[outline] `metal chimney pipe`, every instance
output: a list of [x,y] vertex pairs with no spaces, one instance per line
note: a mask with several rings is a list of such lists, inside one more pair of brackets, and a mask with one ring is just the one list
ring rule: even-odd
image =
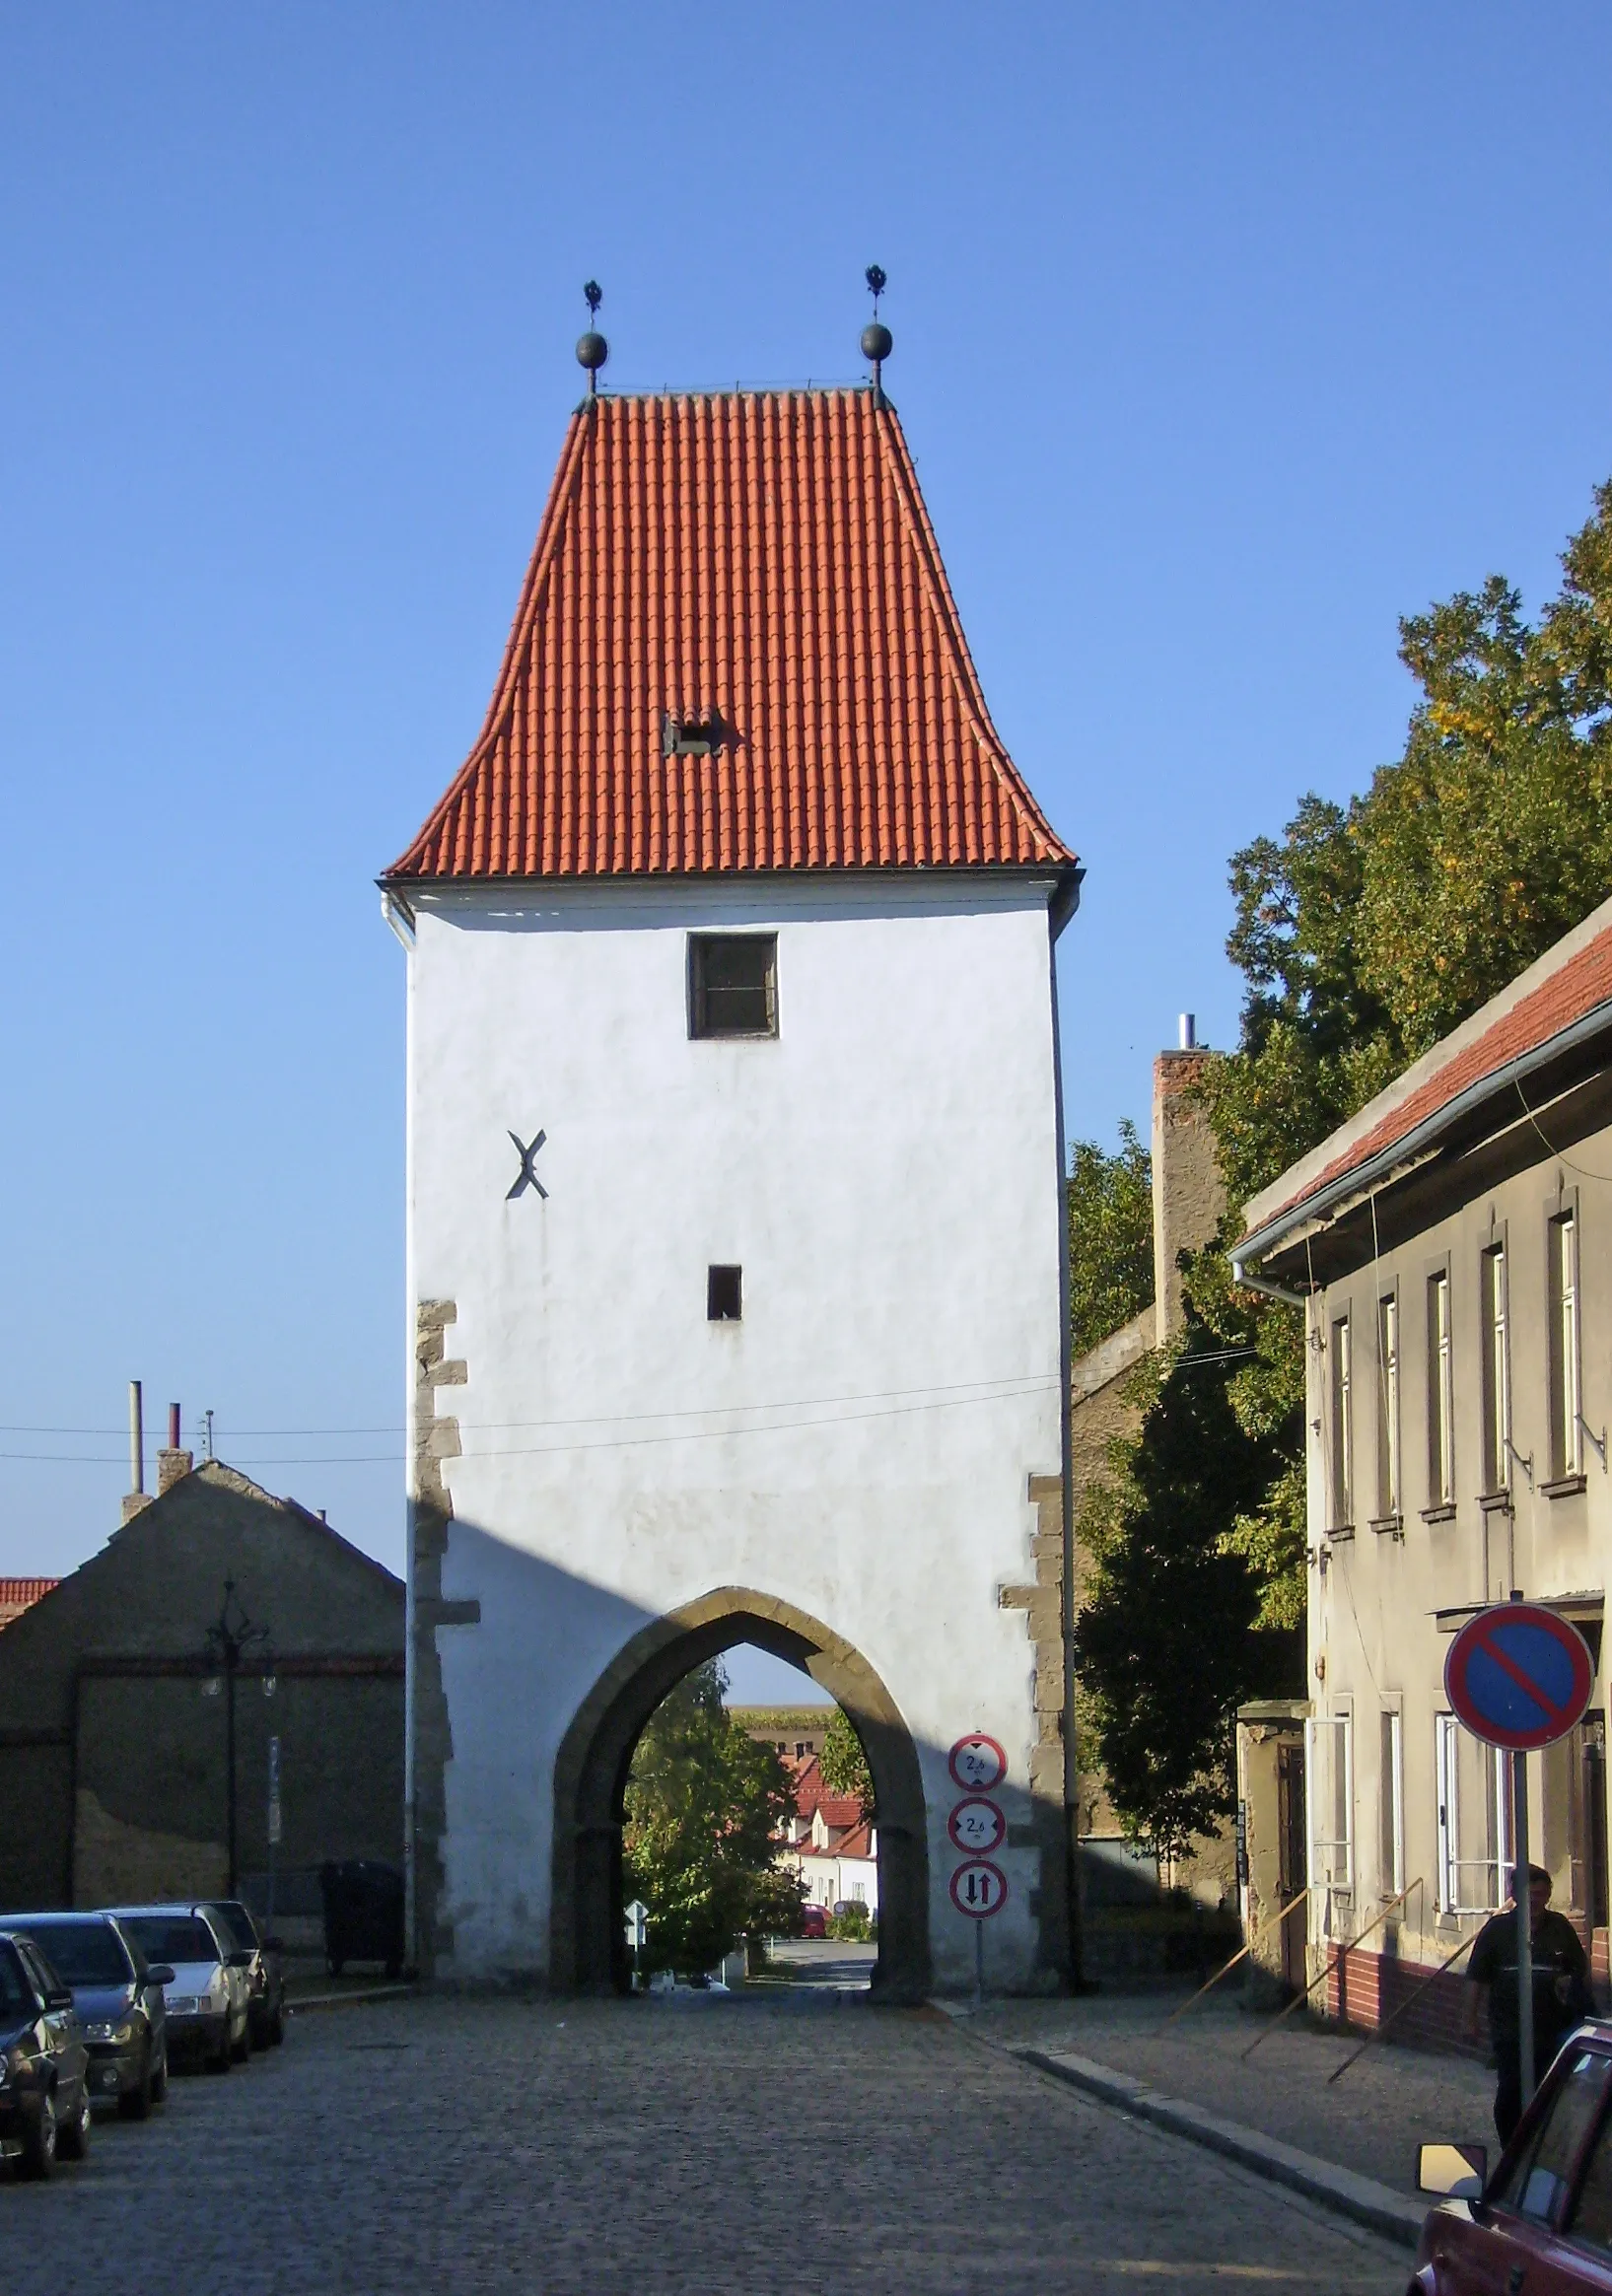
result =
[[180,1446],[181,1423],[181,1411],[179,1403],[172,1403],[169,1408],[169,1449],[176,1451]]
[[1196,1037],[1195,1014],[1190,1012],[1184,1012],[1179,1015],[1178,1027],[1179,1049],[1183,1051],[1196,1049]]
[[130,1489],[133,1494],[142,1494],[144,1490],[143,1473],[143,1410],[142,1383],[138,1380],[130,1380],[129,1389]]

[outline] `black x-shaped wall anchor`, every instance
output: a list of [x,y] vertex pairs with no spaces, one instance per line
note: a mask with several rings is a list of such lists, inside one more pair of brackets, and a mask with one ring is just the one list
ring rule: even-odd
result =
[[512,1130],[509,1135],[520,1155],[522,1168],[514,1184],[507,1193],[507,1201],[519,1198],[529,1185],[534,1189],[540,1198],[547,1199],[548,1193],[537,1176],[533,1167],[536,1154],[545,1143],[546,1133],[540,1129],[529,1145],[524,1144]]

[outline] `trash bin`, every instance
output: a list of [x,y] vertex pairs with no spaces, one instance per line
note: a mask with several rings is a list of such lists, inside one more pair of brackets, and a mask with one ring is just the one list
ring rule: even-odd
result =
[[325,1957],[331,1977],[339,1976],[349,1961],[381,1962],[389,1980],[401,1973],[404,1957],[404,1877],[400,1870],[379,1861],[351,1859],[325,1862],[320,1869]]

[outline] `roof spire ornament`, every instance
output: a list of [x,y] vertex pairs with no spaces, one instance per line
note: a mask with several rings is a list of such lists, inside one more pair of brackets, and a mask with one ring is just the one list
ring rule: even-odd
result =
[[[608,345],[605,337],[592,323],[577,341],[576,360],[589,372],[589,396],[596,396],[598,372],[608,359]],[[597,282],[590,278],[583,290],[592,319],[596,316],[602,299],[602,291]]]
[[874,300],[874,319],[862,332],[860,344],[863,355],[872,363],[874,370],[874,396],[876,405],[881,408],[886,404],[881,385],[881,366],[893,348],[893,338],[888,328],[878,319],[878,302],[887,285],[886,273],[878,264],[872,264],[866,268],[865,278]]

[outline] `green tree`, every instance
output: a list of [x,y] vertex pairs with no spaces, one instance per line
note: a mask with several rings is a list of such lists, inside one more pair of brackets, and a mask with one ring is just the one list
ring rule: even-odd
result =
[[1110,1480],[1089,1488],[1077,1528],[1090,1561],[1074,1642],[1084,1710],[1097,1738],[1110,1796],[1129,1832],[1166,1854],[1178,1854],[1235,1805],[1229,1758],[1234,1707],[1244,1699],[1278,1690],[1292,1665],[1291,1637],[1255,1634],[1261,1592],[1249,1565],[1204,1528],[1255,1503],[1273,1469],[1272,1445],[1244,1433],[1229,1404],[1227,1364],[1213,1335],[1194,1319],[1181,1341],[1132,1373],[1131,1400],[1146,1404],[1139,1441],[1115,1446]]
[[649,1907],[649,1951],[652,1965],[695,1974],[713,1968],[744,1935],[793,1934],[801,1929],[801,1886],[774,1865],[773,1840],[795,1808],[786,1768],[771,1747],[752,1740],[725,1709],[726,1675],[716,1659],[694,1670],[673,1688],[650,1719],[634,1753],[626,1792],[623,1845],[626,1889]]
[[1152,1301],[1154,1292],[1151,1157],[1128,1119],[1120,1124],[1119,1152],[1110,1154],[1091,1142],[1074,1143],[1066,1191],[1072,1354],[1077,1358],[1101,1343]]
[[843,1710],[836,1706],[830,1719],[819,1759],[819,1766],[824,1782],[833,1794],[853,1797],[870,1813],[874,1807],[873,1780],[861,1740]]

